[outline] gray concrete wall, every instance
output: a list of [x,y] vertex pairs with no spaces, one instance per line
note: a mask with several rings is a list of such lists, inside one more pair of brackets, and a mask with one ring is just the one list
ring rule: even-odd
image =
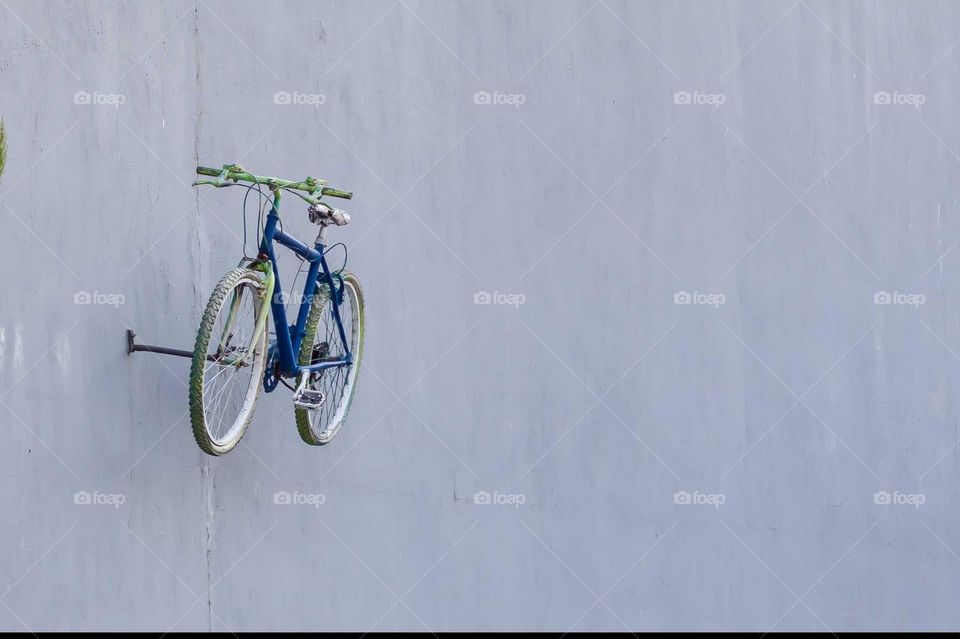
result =
[[[958,98],[960,5],[946,2],[796,2],[450,1],[233,3],[33,2],[0,2],[0,113],[7,125],[11,157],[0,187],[5,296],[0,308],[0,543],[0,627],[6,630],[633,629],[957,629],[960,576],[958,501],[960,385],[960,235]],[[240,192],[190,189],[194,165],[236,161],[257,172],[292,177],[315,175],[356,191],[351,227],[336,230],[366,288],[369,318],[366,360],[351,420],[333,445],[318,450],[299,443],[288,393],[265,394],[241,447],[216,460],[196,449],[185,417],[187,361],[125,352],[124,329],[132,326],[146,342],[189,347],[211,287],[241,254]],[[324,496],[318,506],[274,504],[277,491]],[[290,205],[285,229],[312,238],[303,209]],[[483,291],[514,295],[515,305],[474,303]]]

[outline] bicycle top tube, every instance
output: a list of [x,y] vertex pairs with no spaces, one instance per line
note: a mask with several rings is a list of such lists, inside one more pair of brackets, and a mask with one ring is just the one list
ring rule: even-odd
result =
[[194,182],[194,186],[203,185],[210,185],[218,187],[232,186],[240,182],[245,182],[264,185],[271,189],[279,189],[290,190],[310,204],[318,204],[322,196],[326,195],[346,199],[352,199],[352,192],[326,186],[326,181],[312,177],[308,177],[302,181],[294,181],[268,176],[258,176],[246,171],[238,164],[225,165],[220,169],[198,166],[195,171],[200,175],[215,176],[217,180],[198,180]]

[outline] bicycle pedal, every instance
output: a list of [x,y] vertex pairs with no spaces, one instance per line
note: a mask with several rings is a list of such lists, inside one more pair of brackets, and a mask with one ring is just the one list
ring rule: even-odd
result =
[[322,391],[310,389],[304,389],[299,393],[294,395],[293,403],[298,407],[309,410],[315,410],[321,407],[325,401],[325,397]]
[[323,392],[319,390],[308,388],[306,384],[309,379],[310,375],[303,375],[301,381],[298,385],[293,397],[293,402],[295,406],[308,410],[315,410],[321,407],[325,401],[325,396]]

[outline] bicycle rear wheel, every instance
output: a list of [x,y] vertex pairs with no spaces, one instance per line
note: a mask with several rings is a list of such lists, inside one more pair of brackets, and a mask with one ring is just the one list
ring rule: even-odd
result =
[[[298,431],[304,442],[311,445],[323,445],[328,443],[337,435],[346,419],[354,396],[362,357],[365,325],[364,298],[358,278],[353,273],[343,272],[343,293],[339,311],[344,330],[353,360],[352,365],[326,369],[313,374],[308,382],[309,388],[322,391],[325,397],[324,404],[315,410],[296,409],[295,414]],[[312,303],[298,359],[300,366],[326,359],[345,355],[333,311],[333,304],[328,285],[319,284]]]
[[191,370],[189,390],[189,401],[192,430],[197,443],[204,452],[216,456],[230,452],[239,442],[249,425],[260,390],[267,350],[265,326],[256,344],[252,344],[259,310],[264,302],[261,298],[263,285],[257,271],[238,267],[227,273],[216,286],[205,310],[197,336]]

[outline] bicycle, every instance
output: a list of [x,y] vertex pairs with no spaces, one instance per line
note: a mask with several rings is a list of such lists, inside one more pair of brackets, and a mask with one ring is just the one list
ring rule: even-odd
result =
[[[353,193],[326,186],[326,181],[310,177],[299,182],[255,175],[236,165],[224,165],[222,169],[197,166],[196,173],[217,178],[196,180],[193,186],[210,185],[220,188],[240,185],[261,195],[257,229],[263,224],[256,258],[246,257],[218,281],[203,314],[192,355],[189,390],[189,410],[194,437],[201,450],[216,457],[232,451],[249,427],[260,391],[273,392],[281,383],[293,391],[297,429],[304,442],[311,445],[326,445],[336,436],[345,421],[354,396],[362,356],[365,321],[363,293],[357,276],[342,269],[331,272],[326,259],[326,234],[329,226],[343,226],[350,222],[350,215],[321,201],[322,196],[352,199]],[[301,266],[309,264],[295,324],[288,325],[285,295],[280,280],[273,243],[287,247],[301,259]],[[309,204],[308,219],[320,226],[313,248],[284,232],[279,213],[282,192],[294,193]],[[273,319],[275,338],[267,345],[269,316]],[[246,248],[246,195],[244,201],[244,244]],[[271,205],[265,221],[261,220],[267,202]],[[260,187],[267,187],[273,196],[266,195]]]

